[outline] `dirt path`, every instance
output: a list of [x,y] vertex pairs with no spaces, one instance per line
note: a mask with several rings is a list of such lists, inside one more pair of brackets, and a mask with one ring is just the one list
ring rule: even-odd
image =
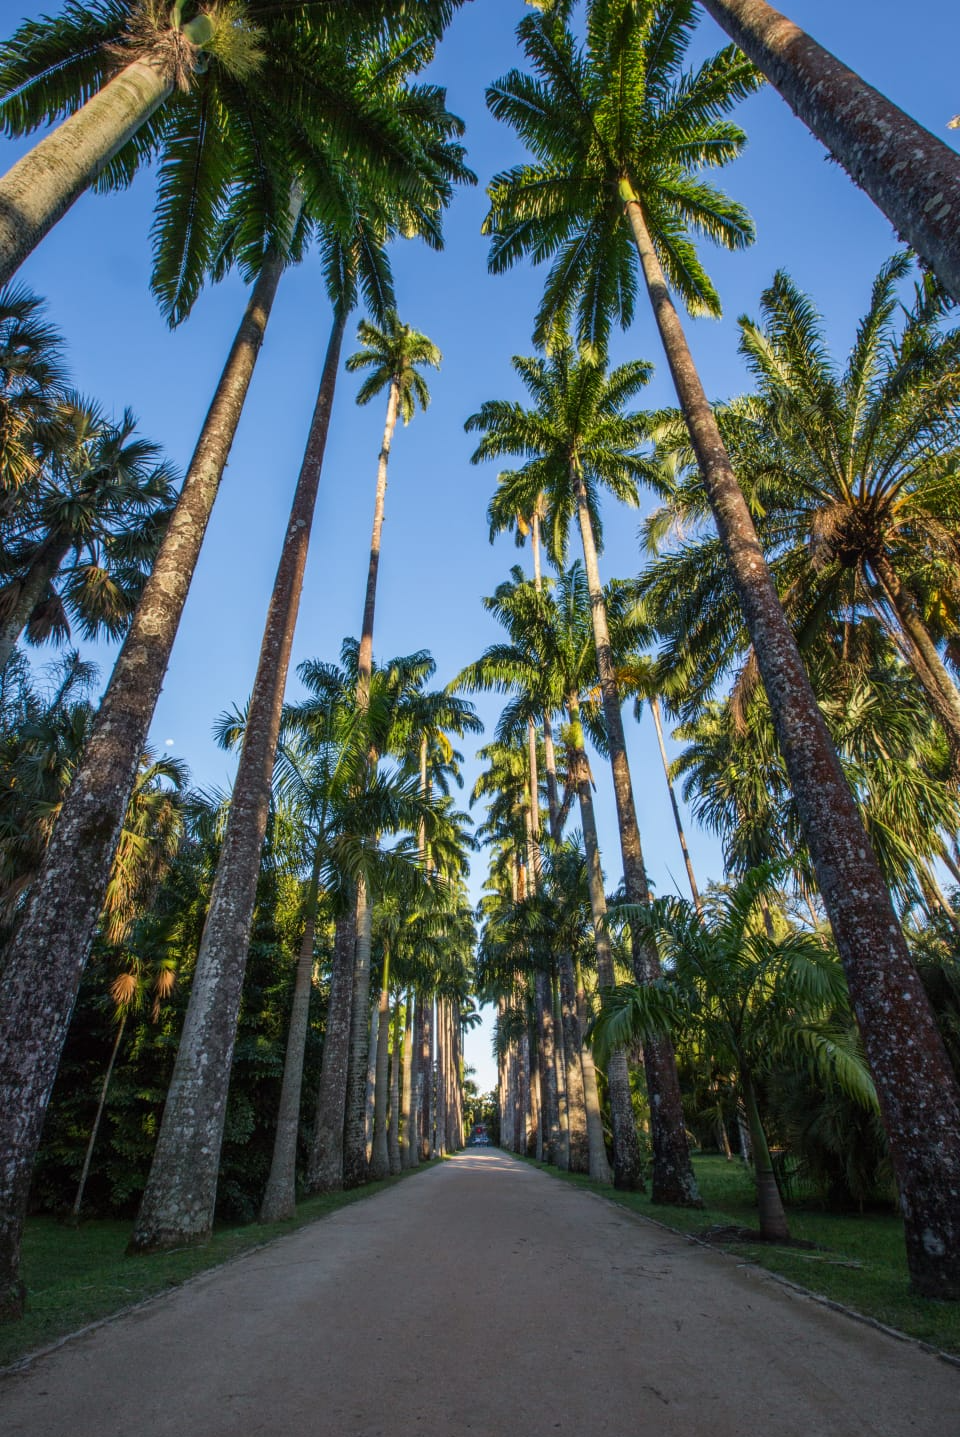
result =
[[10,1437],[313,1437],[502,1437],[556,1437],[557,1432],[591,1437],[893,1437],[960,1434],[960,1369],[843,1317],[498,1152],[473,1152],[321,1221],[75,1341],[0,1384],[0,1430]]

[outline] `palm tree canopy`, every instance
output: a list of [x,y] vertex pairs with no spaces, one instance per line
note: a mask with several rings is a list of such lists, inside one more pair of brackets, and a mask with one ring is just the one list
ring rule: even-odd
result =
[[418,405],[423,411],[428,407],[430,399],[429,390],[420,368],[426,365],[439,370],[442,358],[439,348],[423,334],[400,322],[395,310],[386,315],[382,326],[363,319],[358,327],[358,339],[363,348],[346,360],[346,369],[351,372],[370,369],[357,394],[357,404],[364,405],[394,383],[398,390],[398,411],[405,425],[410,422]]
[[498,273],[528,254],[537,262],[553,260],[537,316],[535,336],[542,343],[577,309],[579,341],[602,353],[613,318],[624,328],[632,321],[637,291],[636,250],[622,211],[625,199],[639,199],[666,277],[692,313],[719,314],[719,296],[695,254],[691,231],[735,250],[751,243],[755,231],[746,211],[703,178],[701,171],[726,164],[741,152],[746,136],[726,115],[735,103],[758,87],[763,79],[735,46],[727,46],[691,73],[682,68],[698,15],[693,0],[593,0],[588,9],[586,43],[579,44],[567,24],[571,3],[556,3],[522,19],[517,31],[533,74],[514,69],[488,89],[487,102],[494,115],[512,125],[532,153],[532,161],[498,173],[490,187],[491,207],[483,228],[493,237],[489,268]]

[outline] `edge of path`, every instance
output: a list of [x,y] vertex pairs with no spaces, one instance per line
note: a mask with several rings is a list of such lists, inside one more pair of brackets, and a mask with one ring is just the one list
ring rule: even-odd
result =
[[[793,1281],[750,1258],[742,1256],[659,1219],[640,1212],[619,1198],[614,1188],[609,1193],[578,1183],[575,1189],[599,1201],[613,1206],[637,1222],[651,1225],[751,1270],[760,1276],[818,1304],[939,1358],[952,1366],[960,1368],[960,1357],[922,1339],[882,1322],[878,1319]],[[549,1178],[565,1182],[565,1174],[533,1159],[510,1153],[515,1158]]]
[[[407,1179],[438,1169],[447,1159],[426,1161],[386,1179],[336,1194],[340,1200],[325,1211],[288,1219],[282,1230],[258,1240],[253,1240],[239,1251],[222,1255],[213,1254],[209,1263],[181,1278],[164,1278],[162,1288],[112,1310],[25,1353],[0,1368],[0,1381],[24,1371],[35,1362],[87,1334],[164,1300],[217,1271],[240,1262],[299,1233],[306,1228],[330,1219],[349,1207],[381,1196]],[[150,1262],[151,1256],[130,1258],[135,1262]]]

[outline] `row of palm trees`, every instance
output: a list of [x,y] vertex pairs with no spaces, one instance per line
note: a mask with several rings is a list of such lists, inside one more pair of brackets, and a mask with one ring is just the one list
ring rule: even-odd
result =
[[[347,316],[361,295],[381,324],[392,307],[386,241],[415,233],[439,245],[441,212],[456,181],[469,181],[455,120],[438,89],[416,80],[454,6],[366,2],[345,8],[251,4],[184,16],[184,8],[74,7],[61,19],[24,25],[2,55],[0,117],[12,134],[69,115],[0,181],[5,278],[88,184],[126,184],[145,159],[159,157],[155,288],[169,316],[183,319],[203,282],[235,264],[252,280],[250,300],[140,602],[7,958],[0,1044],[4,1123],[0,1135],[4,1308],[17,1311],[19,1233],[40,1126],[163,672],[281,273],[316,242],[332,304],[332,333],[271,604],[184,1039],[136,1241],[141,1248],[201,1237],[209,1231],[230,1062],[303,567]],[[643,476],[635,429],[618,457],[589,451],[589,422],[626,434],[625,406],[646,376],[639,362],[607,377],[602,358],[610,323],[631,323],[640,267],[766,693],[799,821],[850,985],[900,1184],[912,1274],[920,1290],[944,1297],[960,1291],[960,1239],[952,1196],[960,1174],[960,1096],[778,594],[716,420],[701,387],[670,291],[694,311],[716,312],[719,301],[691,243],[692,231],[739,249],[753,237],[749,217],[700,173],[735,157],[745,138],[727,114],[761,77],[733,46],[686,75],[683,60],[696,21],[693,0],[590,0],[582,44],[570,28],[573,6],[560,0],[524,18],[517,31],[531,71],[514,70],[490,89],[490,107],[526,141],[534,159],[494,178],[488,220],[494,270],[530,255],[553,260],[535,330],[547,353],[527,366],[536,404],[532,428],[490,412],[486,454],[522,453],[521,505],[509,500],[494,523],[540,522],[540,494],[556,488],[558,517],[543,516],[549,549],[558,555],[564,514],[580,523],[607,746],[613,769],[627,904],[639,911],[649,898],[619,708],[620,695],[597,565],[592,489],[610,473],[621,489]],[[882,113],[884,163],[875,183],[863,161],[865,112],[833,98],[858,80],[837,70],[837,86],[800,84],[800,96],[839,158],[878,196],[902,231],[911,235],[947,290],[957,294],[949,221],[958,164],[950,150],[932,155],[936,201],[889,151],[913,131]],[[696,1202],[671,1046],[660,1032],[643,1043],[654,1121],[654,1194],[668,1201]],[[780,54],[776,15],[758,0],[708,6],[800,107],[791,79],[822,58],[805,36],[792,37],[803,64]],[[353,1032],[347,1031],[348,1092],[360,1092],[372,909],[362,877],[357,889]],[[639,1160],[622,1049],[609,1062],[616,1179],[639,1182]],[[638,919],[630,953],[638,981],[658,982],[657,944]],[[347,1173],[359,1167],[358,1129],[345,1136]],[[556,381],[560,416],[550,415],[546,380]],[[362,709],[369,677],[361,657],[356,691]],[[590,893],[601,943],[600,899],[594,872]],[[581,806],[590,784],[580,768],[575,779]],[[579,351],[565,337],[575,318]],[[198,1107],[196,1073],[207,1075]]]

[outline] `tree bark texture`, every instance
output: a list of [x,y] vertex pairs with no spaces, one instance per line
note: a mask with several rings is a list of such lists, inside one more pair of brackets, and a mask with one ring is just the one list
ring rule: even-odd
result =
[[557,1164],[562,1171],[569,1171],[570,1163],[569,1140],[569,1117],[567,1093],[565,1045],[556,964],[549,978],[552,1017],[553,1021],[555,1055],[554,1062],[558,1100],[559,1136],[557,1154]]
[[401,1070],[403,1059],[402,1047],[403,1037],[401,1003],[398,995],[395,1007],[393,1023],[393,1038],[390,1059],[390,1106],[388,1136],[388,1148],[389,1170],[392,1176],[399,1174],[402,1168],[399,1131],[400,1127],[400,1114]]
[[414,1016],[414,993],[411,988],[407,993],[404,1018],[403,1059],[401,1097],[401,1108],[400,1153],[401,1169],[405,1170],[417,1165],[417,1153],[414,1099],[414,1049],[415,1039]]
[[576,1007],[576,991],[574,970],[570,954],[562,951],[558,956],[561,1014],[566,1085],[566,1101],[568,1120],[568,1165],[571,1172],[587,1173],[590,1168],[587,1116],[581,1060],[582,1037]]
[[442,1157],[446,1154],[447,1116],[447,1070],[446,1029],[444,1001],[438,994],[436,1001],[436,1047],[434,1156]]
[[334,947],[314,1133],[308,1165],[307,1181],[311,1192],[338,1191],[343,1185],[343,1145],[348,1057],[352,1010],[356,939],[356,905],[354,900],[348,912],[339,916],[336,922]]
[[281,1221],[294,1216],[296,1203],[296,1160],[300,1118],[303,1067],[313,981],[314,945],[322,852],[318,842],[309,883],[304,930],[296,970],[275,1139],[270,1172],[260,1212],[260,1222],[265,1223]]
[[753,1081],[748,1074],[743,1074],[744,1100],[749,1126],[757,1192],[760,1235],[769,1242],[788,1241],[790,1236],[786,1216],[757,1102]]
[[428,993],[423,1000],[423,1040],[420,1055],[421,1108],[421,1156],[424,1162],[435,1156],[434,1141],[434,1118],[433,1045],[434,1026],[433,1019],[433,999]]
[[34,248],[96,178],[115,155],[172,92],[175,81],[170,63],[164,59],[145,57],[133,61],[11,167],[0,181],[0,285],[7,283]]
[[377,1059],[378,1055],[380,1024],[380,1011],[379,1004],[373,1008],[371,1016],[366,1076],[364,1118],[364,1135],[365,1151],[368,1165],[372,1161],[375,1120]]
[[0,1313],[13,1292],[13,1310],[17,1310],[20,1233],[36,1149],[78,986],[97,923],[130,794],[212,508],[232,444],[283,266],[271,257],[256,282],[216,390],[173,513],[94,722],[91,735],[73,779],[5,965],[3,1010],[0,1014]]
[[937,275],[956,301],[960,302],[960,156],[885,97],[764,0],[700,0],[706,10],[765,75],[797,115],[889,219],[897,233]]
[[136,1252],[207,1240],[212,1229],[220,1153],[233,1051],[263,843],[267,822],[285,686],[334,394],[346,314],[342,309],[335,317],[327,349],[319,389],[269,607],[220,856],[192,982],[190,1000],[154,1156],[131,1245]]
[[702,904],[690,856],[672,779],[663,736],[659,699],[654,695],[649,701],[674,819],[693,900],[697,913],[702,915]]
[[555,1166],[559,1165],[560,1127],[552,995],[549,974],[538,972],[535,978],[535,993],[539,1033],[538,1052],[541,1098],[542,1161]]
[[20,590],[10,612],[0,625],[0,671],[6,668],[15,650],[18,641],[34,610],[43,598],[51,581],[55,578],[71,546],[70,541],[54,534],[43,546],[21,582]]
[[[581,534],[615,797],[626,896],[629,903],[639,905],[650,901],[622,720],[621,705],[586,488],[578,464],[571,465],[571,472]],[[700,1201],[687,1143],[678,1076],[672,1042],[665,1038],[648,1040],[643,1046],[644,1066],[650,1109],[652,1148],[652,1201],[679,1206],[700,1206]],[[656,943],[651,934],[633,932],[632,955],[634,970],[638,983],[647,984],[657,979],[660,969]]]
[[[585,752],[576,740],[580,726],[578,707],[572,698],[569,703],[571,737],[568,747],[568,770],[576,785],[582,823],[599,983],[603,987],[612,987],[615,981],[613,959],[607,923],[607,912],[589,769]],[[606,1064],[614,1152],[614,1186],[623,1189],[644,1190],[641,1156],[632,1103],[626,1054],[619,1048]]]
[[906,1228],[907,1255],[913,1284],[923,1295],[960,1299],[960,1093],[922,985],[911,960],[887,890],[782,609],[750,515],[701,384],[637,200],[627,197],[625,202],[667,358],[717,526],[734,577],[819,886],[841,957],[887,1132]]
[[374,1106],[373,1147],[370,1163],[370,1175],[373,1180],[380,1180],[389,1175],[390,1167],[387,1130],[388,1110],[390,1020],[389,981],[390,977],[389,948],[385,946],[383,970],[377,1016],[376,1067],[374,1085]]
[[369,1043],[370,1007],[369,996],[373,909],[365,882],[362,878],[357,885],[357,940],[353,979],[353,992],[344,1125],[344,1143],[343,1180],[345,1188],[360,1186],[366,1178],[365,1112],[366,1064]]

